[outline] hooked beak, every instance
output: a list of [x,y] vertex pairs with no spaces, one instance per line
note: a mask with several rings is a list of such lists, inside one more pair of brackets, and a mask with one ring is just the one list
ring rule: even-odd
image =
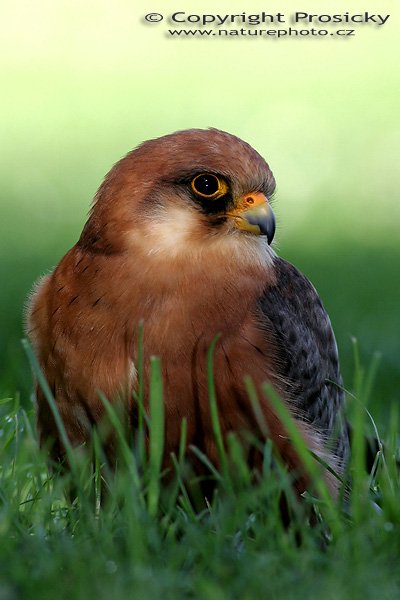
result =
[[258,235],[266,235],[269,245],[272,242],[275,231],[275,219],[274,214],[269,204],[266,196],[260,192],[247,194],[239,199],[234,210],[230,211],[228,215],[234,219],[234,224],[238,229]]

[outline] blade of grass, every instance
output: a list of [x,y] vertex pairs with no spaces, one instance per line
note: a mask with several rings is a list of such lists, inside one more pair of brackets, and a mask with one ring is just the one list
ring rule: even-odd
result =
[[242,487],[247,488],[251,482],[251,472],[245,458],[242,445],[234,432],[230,432],[227,437],[229,452],[229,456],[232,463],[235,480],[237,479]]
[[149,447],[149,474],[148,497],[148,509],[151,516],[155,516],[158,509],[160,494],[161,472],[162,462],[164,451],[164,415],[163,392],[161,362],[158,357],[151,357],[150,362],[150,383],[149,404],[150,408]]
[[261,407],[257,393],[254,383],[250,377],[246,376],[244,379],[245,387],[251,403],[253,412],[256,419],[258,425],[263,436],[267,439],[269,433],[267,424],[263,413]]
[[116,411],[104,394],[98,390],[98,395],[105,409],[111,424],[117,436],[117,441],[118,449],[128,471],[136,493],[138,501],[141,505],[145,505],[141,491],[141,483],[137,468],[135,461],[134,455],[127,441],[124,427]]
[[47,381],[41,369],[38,361],[27,339],[22,339],[22,345],[27,355],[29,362],[48,403],[63,445],[65,450],[70,467],[73,474],[76,485],[79,485],[79,478],[75,459],[72,447],[59,412]]
[[206,467],[210,472],[210,473],[217,482],[223,483],[223,476],[218,470],[212,463],[205,453],[204,453],[194,445],[190,445],[189,448],[195,455]]
[[327,520],[333,534],[336,535],[341,531],[341,525],[338,511],[325,483],[322,477],[319,465],[314,459],[293,419],[288,410],[272,386],[268,384],[263,384],[262,389],[278,416],[285,428],[305,468],[312,480],[319,497],[324,503],[325,511]]
[[94,464],[94,488],[95,506],[94,510],[96,519],[100,519],[101,501],[101,492],[102,482],[101,473],[102,469],[101,462],[101,445],[98,433],[94,428],[92,438],[93,442]]
[[138,410],[138,424],[137,437],[139,465],[144,465],[146,453],[145,444],[145,422],[144,399],[144,322],[140,320],[138,330],[138,363],[137,367],[138,371],[138,392],[137,396]]
[[221,466],[222,473],[226,476],[228,476],[226,451],[224,446],[220,423],[217,402],[214,374],[214,367],[213,362],[216,345],[221,336],[219,333],[213,340],[208,351],[207,358],[208,390],[211,419],[214,437]]
[[[365,409],[364,392],[366,388],[366,382],[367,377],[361,363],[359,349],[357,340],[353,338],[353,356],[355,365],[354,380],[354,393],[356,400],[353,404],[353,412],[352,416],[353,428],[352,443],[350,461],[351,483],[351,513],[352,517],[356,523],[360,523],[363,519],[364,512],[368,505],[366,499],[368,495],[366,464]],[[369,388],[373,382],[369,379]]]
[[171,459],[175,468],[178,481],[181,492],[180,502],[182,509],[186,514],[187,518],[190,518],[191,521],[196,521],[196,513],[193,507],[188,494],[185,484],[181,475],[179,464],[175,455],[171,454]]
[[173,452],[171,455],[175,470],[174,481],[169,496],[168,508],[166,514],[167,519],[170,520],[172,516],[178,496],[180,485],[180,481],[179,479],[183,470],[186,451],[187,439],[187,419],[183,418],[181,422],[180,441],[179,446],[178,459]]

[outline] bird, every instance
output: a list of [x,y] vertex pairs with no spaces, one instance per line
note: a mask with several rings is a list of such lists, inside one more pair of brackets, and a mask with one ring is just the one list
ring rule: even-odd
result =
[[[143,326],[144,402],[147,407],[150,356],[160,357],[165,417],[164,464],[179,447],[182,419],[187,422],[187,447],[196,446],[214,464],[220,464],[210,411],[207,362],[209,347],[215,341],[213,359],[216,395],[222,440],[232,432],[242,438],[246,431],[263,440],[270,438],[279,458],[294,476],[296,490],[301,496],[311,480],[284,424],[263,385],[268,384],[276,391],[308,449],[341,473],[349,455],[349,440],[344,418],[344,395],[337,346],[329,317],[313,285],[297,268],[277,255],[272,245],[276,225],[272,204],[276,183],[267,161],[250,145],[236,136],[214,128],[183,130],[143,142],[113,166],[97,190],[87,221],[78,241],[51,272],[40,279],[32,291],[27,312],[27,334],[47,380],[72,447],[89,444],[93,429],[104,419],[105,409],[98,390],[112,402],[122,398],[127,428],[137,427],[139,328]],[[37,421],[41,445],[49,445],[53,460],[65,460],[65,451],[42,388],[36,385]],[[250,403],[247,382],[252,380],[267,431],[262,431]],[[333,498],[338,494],[338,481],[327,467],[321,474]],[[249,467],[258,468],[260,459],[248,451]]]

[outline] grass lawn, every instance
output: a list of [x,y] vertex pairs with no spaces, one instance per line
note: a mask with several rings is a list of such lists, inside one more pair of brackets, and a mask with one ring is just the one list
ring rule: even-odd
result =
[[[385,438],[385,451],[378,453],[372,476],[364,468],[363,433],[368,420],[364,405],[371,393],[373,372],[362,369],[356,350],[355,393],[351,407],[356,440],[351,465],[353,490],[348,501],[336,503],[307,496],[301,507],[291,498],[289,476],[277,465],[270,444],[265,444],[262,476],[256,486],[251,483],[252,477],[233,440],[223,462],[229,465],[221,472],[209,471],[219,486],[211,504],[203,504],[192,480],[191,494],[183,480],[185,470],[184,453],[176,458],[176,477],[167,484],[160,470],[163,415],[158,373],[154,370],[149,457],[141,451],[140,438],[131,447],[121,438],[117,475],[109,476],[100,446],[94,439],[93,462],[80,453],[71,453],[72,470],[67,475],[48,471],[45,458],[38,448],[31,409],[25,410],[17,400],[4,399],[1,406],[0,443],[0,600],[31,599],[144,598],[254,599],[263,598],[398,598],[400,593],[400,522],[398,448],[397,412],[393,412]],[[282,525],[279,508],[282,491],[287,494],[293,517],[288,528]],[[308,525],[308,513],[313,503],[319,520],[313,528]],[[102,496],[101,474],[108,481],[107,494]],[[72,485],[76,493],[66,498],[64,491]]]

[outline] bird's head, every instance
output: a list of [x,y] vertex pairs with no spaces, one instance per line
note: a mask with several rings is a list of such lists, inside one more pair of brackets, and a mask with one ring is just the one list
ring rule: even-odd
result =
[[245,247],[254,251],[261,248],[268,253],[275,232],[275,221],[270,200],[275,188],[275,180],[265,160],[249,145],[233,135],[214,129],[205,130],[193,129],[179,132],[146,142],[131,152],[116,164],[106,177],[97,194],[90,218],[81,236],[80,245],[95,252],[113,253],[123,251],[132,246],[141,247],[147,255],[188,255],[192,251],[201,252],[204,248],[218,246],[228,253]]

